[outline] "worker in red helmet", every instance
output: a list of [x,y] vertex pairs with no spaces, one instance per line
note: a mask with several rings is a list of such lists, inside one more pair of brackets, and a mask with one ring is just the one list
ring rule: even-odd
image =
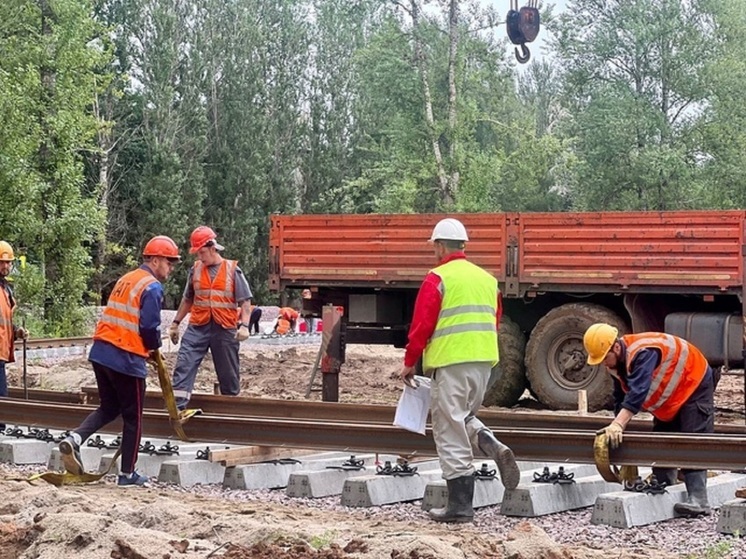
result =
[[145,246],[143,252],[143,264],[138,268],[125,274],[117,281],[95,330],[93,343],[89,356],[96,378],[100,404],[72,433],[60,442],[59,448],[66,470],[76,476],[85,472],[80,453],[80,447],[89,437],[121,415],[123,422],[120,470],[117,482],[118,486],[139,486],[147,484],[148,478],[135,470],[142,431],[142,416],[147,374],[146,360],[157,352],[161,345],[161,309],[163,297],[162,282],[167,279],[180,259],[178,245],[168,236],[155,236]]
[[[15,259],[13,247],[6,241],[0,241],[0,396],[7,397],[8,391],[5,364],[14,362],[14,340],[27,339],[28,333],[25,328],[13,326],[12,320],[16,306],[16,302],[12,288],[8,280]],[[0,423],[0,430],[5,430],[5,425]]]
[[219,252],[225,248],[217,242],[217,235],[209,226],[198,226],[190,236],[190,252],[198,258],[189,273],[181,302],[174,320],[169,329],[169,335],[173,343],[179,343],[179,323],[190,313],[189,323],[182,339],[173,376],[174,395],[179,409],[184,410],[189,402],[199,367],[208,350],[212,356],[218,378],[220,393],[224,395],[236,395],[240,392],[239,371],[239,344],[249,337],[252,293],[248,282],[235,260],[224,259]]

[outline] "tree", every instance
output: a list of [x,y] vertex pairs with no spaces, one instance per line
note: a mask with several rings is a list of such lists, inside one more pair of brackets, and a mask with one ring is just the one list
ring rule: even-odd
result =
[[712,17],[697,1],[657,0],[609,1],[575,0],[558,20],[555,46],[565,74],[566,108],[572,116],[565,131],[574,139],[578,160],[578,190],[574,193],[576,206],[581,209],[637,209],[660,210],[687,207],[696,203],[692,195],[696,184],[696,151],[689,142],[694,123],[707,97],[705,68],[713,53]]
[[44,283],[33,281],[41,292],[27,294],[43,304],[37,311],[47,333],[57,334],[81,332],[86,318],[81,306],[91,272],[90,255],[87,248],[103,227],[103,216],[96,205],[96,193],[86,187],[83,169],[83,155],[94,149],[94,138],[99,124],[89,110],[96,89],[95,70],[108,53],[96,39],[100,31],[92,18],[92,5],[88,2],[71,0],[39,1],[10,0],[0,4],[0,88],[14,107],[5,112],[3,142],[0,147],[0,187],[3,209],[2,234],[24,253],[32,269],[39,270]]

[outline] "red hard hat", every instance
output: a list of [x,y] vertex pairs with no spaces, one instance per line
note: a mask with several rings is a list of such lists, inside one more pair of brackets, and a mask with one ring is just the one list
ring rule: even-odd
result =
[[180,260],[179,249],[175,242],[169,236],[157,236],[148,241],[143,251],[143,256],[159,256],[171,259]]
[[207,226],[199,226],[190,234],[190,245],[191,243],[190,253],[194,254],[201,248],[205,246],[209,242],[215,240],[217,236],[213,229]]

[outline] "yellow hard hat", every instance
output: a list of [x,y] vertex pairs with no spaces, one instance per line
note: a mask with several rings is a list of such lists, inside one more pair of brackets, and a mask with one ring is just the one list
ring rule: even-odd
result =
[[0,261],[6,261],[6,262],[15,260],[14,252],[12,246],[6,241],[0,241]]
[[616,341],[618,336],[618,329],[606,323],[597,323],[590,326],[584,334],[583,343],[588,355],[587,363],[593,366],[598,365],[603,362],[608,353]]

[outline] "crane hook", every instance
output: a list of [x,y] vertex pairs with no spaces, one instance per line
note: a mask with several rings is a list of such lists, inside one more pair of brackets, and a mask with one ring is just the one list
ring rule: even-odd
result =
[[516,59],[519,63],[523,64],[527,63],[530,59],[531,54],[528,48],[525,43],[523,43],[515,47],[515,55]]

